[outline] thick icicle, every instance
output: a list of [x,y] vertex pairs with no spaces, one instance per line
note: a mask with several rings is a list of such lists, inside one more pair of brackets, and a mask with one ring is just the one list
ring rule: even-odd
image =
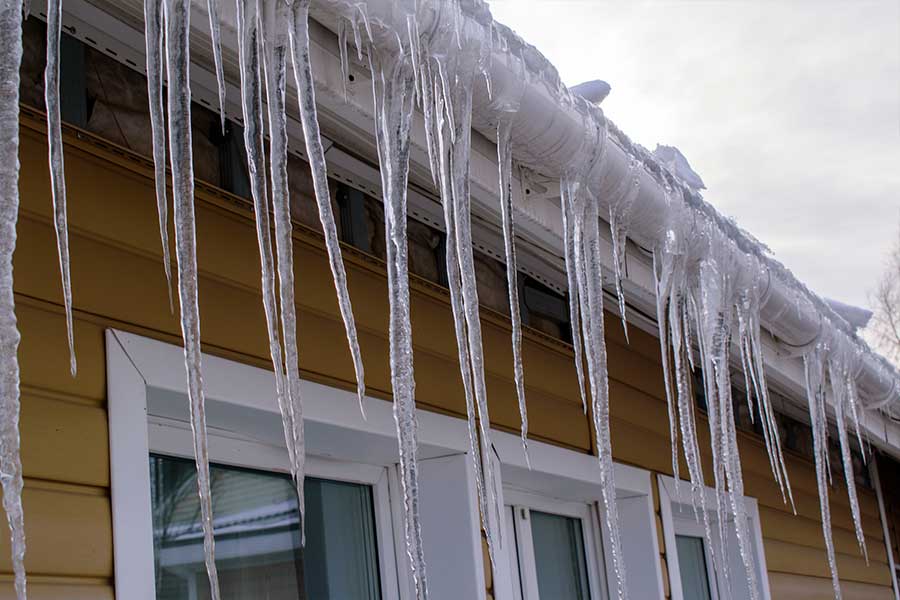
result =
[[166,186],[166,144],[164,103],[163,68],[163,45],[164,37],[162,0],[144,0],[146,61],[147,80],[153,156],[154,162],[155,189],[164,267],[167,284],[170,311],[174,312],[172,285],[171,262],[169,245]]
[[76,376],[77,366],[74,347],[74,333],[72,313],[72,299],[67,219],[66,191],[60,111],[59,82],[60,41],[62,28],[62,0],[49,0],[47,7],[47,59],[45,71],[45,95],[51,188],[54,213],[54,227],[56,233],[70,357],[70,371],[72,376]]
[[[492,564],[496,564],[502,542],[499,525],[503,510],[499,505],[498,483],[491,454],[490,421],[484,371],[484,360],[472,240],[469,187],[469,159],[471,144],[472,95],[479,54],[469,43],[461,51],[443,33],[445,37],[428,40],[432,59],[439,69],[433,82],[423,81],[423,88],[434,87],[436,138],[438,143],[441,193],[448,243],[447,258],[451,284],[451,292],[458,343],[467,345],[467,352],[460,352],[460,358],[468,358],[468,365],[460,364],[463,378],[471,377],[478,428],[479,443],[470,439],[470,451],[480,450],[481,474],[479,501],[482,507],[482,521]],[[468,415],[470,423],[476,420],[471,410]],[[471,398],[467,398],[467,407],[472,408]]]
[[262,42],[258,25],[257,0],[236,0],[236,7],[241,85],[242,110],[244,125],[244,139],[250,184],[256,216],[256,227],[261,266],[261,287],[269,341],[269,346],[275,377],[277,399],[282,417],[286,444],[290,463],[293,468],[295,451],[293,410],[285,393],[284,362],[279,332],[279,320],[276,297],[275,270],[272,247],[268,195],[266,183],[264,150],[264,125],[262,109],[262,82],[260,58]]
[[530,466],[527,441],[528,422],[525,396],[524,373],[521,349],[522,334],[518,292],[515,246],[515,238],[511,178],[512,161],[511,148],[511,120],[502,118],[498,126],[497,140],[500,186],[500,202],[504,240],[508,291],[512,332],[512,345],[514,364],[514,374],[521,421],[521,437],[526,460]]
[[[590,195],[579,171],[572,176],[565,177],[562,186],[569,188],[566,198],[572,205],[570,215],[574,216],[574,261],[578,291],[579,307],[581,314],[581,330],[587,362],[592,402],[592,414],[600,471],[602,497],[612,552],[613,565],[616,577],[617,598],[627,598],[626,576],[623,558],[615,489],[614,474],[609,424],[609,396],[603,308],[603,298],[598,206],[595,198]],[[601,163],[607,139],[605,127],[598,135],[594,158],[585,168],[589,169],[597,161]],[[573,331],[573,337],[580,332]]]
[[[305,531],[305,507],[304,484],[306,460],[300,382],[293,266],[293,248],[287,164],[286,76],[291,10],[285,2],[273,2],[260,5],[266,12],[261,17],[263,32],[265,85],[267,102],[270,144],[270,176],[275,228],[275,235],[285,373],[284,402],[291,421],[285,424],[293,440],[293,452],[291,470],[298,497],[298,506],[301,518],[301,525]],[[305,544],[305,535],[301,532],[301,539]]]
[[572,212],[572,200],[569,196],[570,192],[568,184],[564,179],[561,183],[561,212],[565,263],[567,275],[569,311],[576,371],[583,411],[587,415],[587,399],[583,369],[583,352],[581,336],[581,317],[579,307],[580,301],[577,280],[575,258],[574,234],[575,218]]
[[850,354],[848,344],[842,344],[841,348],[835,348],[828,360],[828,373],[832,389],[832,398],[834,402],[835,420],[838,433],[842,462],[855,533],[860,550],[868,565],[868,554],[861,519],[849,439],[847,428],[846,410],[851,409],[849,404],[855,385],[851,372]]
[[840,600],[842,596],[834,549],[829,499],[829,486],[827,480],[825,457],[828,451],[827,444],[827,423],[825,410],[826,402],[824,363],[827,350],[824,341],[818,341],[811,352],[804,357],[804,362],[808,402],[813,438],[813,448],[822,522],[822,528],[831,575],[835,600]]
[[194,181],[191,138],[191,105],[189,64],[190,0],[166,0],[165,10],[168,81],[169,140],[173,187],[178,286],[181,311],[181,320],[196,465],[197,469],[206,568],[209,576],[211,599],[216,600],[220,597],[218,578],[215,564],[210,477],[207,446],[205,403],[201,369],[200,322],[198,300],[198,280],[194,210]]
[[207,0],[210,31],[217,85],[217,91],[220,115],[220,121],[223,134],[225,130],[225,84],[222,55],[221,42],[221,29],[219,19],[219,0]]
[[347,285],[347,277],[342,257],[335,219],[328,187],[327,170],[315,103],[315,95],[310,58],[308,23],[309,0],[294,0],[292,7],[290,35],[294,72],[298,95],[300,116],[311,170],[316,198],[341,314],[344,324],[355,369],[360,410],[365,415],[363,401],[365,393],[364,372],[356,327]]
[[427,578],[420,523],[417,457],[417,423],[415,411],[415,389],[410,314],[407,237],[406,232],[407,208],[407,185],[409,162],[409,133],[414,104],[415,75],[408,55],[402,50],[390,55],[379,53],[370,45],[369,54],[375,104],[376,137],[385,206],[385,233],[390,311],[390,357],[394,415],[399,440],[401,481],[404,497],[404,525],[406,544],[417,596],[421,600],[427,599]]
[[10,532],[11,556],[15,590],[18,600],[25,600],[26,592],[24,515],[21,499],[23,481],[20,454],[19,418],[20,408],[19,368],[17,353],[20,337],[17,326],[13,285],[13,256],[16,245],[16,229],[19,206],[19,110],[20,66],[23,52],[22,41],[22,0],[0,0],[0,46],[3,50],[0,60],[0,483],[2,487],[3,503]]

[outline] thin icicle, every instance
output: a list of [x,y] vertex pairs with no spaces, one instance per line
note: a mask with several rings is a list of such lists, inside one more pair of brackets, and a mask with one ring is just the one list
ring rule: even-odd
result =
[[10,532],[11,559],[17,600],[26,600],[26,575],[24,561],[26,548],[23,510],[21,498],[23,483],[20,449],[19,421],[20,407],[19,367],[17,355],[20,338],[16,320],[13,281],[13,256],[16,245],[16,229],[19,207],[19,104],[20,68],[23,51],[22,42],[22,0],[0,0],[0,47],[3,51],[0,61],[0,467],[3,504]]
[[163,74],[163,47],[164,37],[162,0],[144,0],[146,60],[148,94],[151,125],[152,148],[154,163],[155,189],[164,267],[167,284],[170,312],[174,312],[170,250],[169,245],[166,187],[166,145]]
[[335,219],[328,187],[327,170],[317,115],[310,57],[308,23],[309,0],[295,0],[292,6],[290,37],[296,86],[298,91],[299,109],[319,213],[324,235],[341,314],[343,320],[356,373],[359,407],[365,418],[365,411],[363,402],[365,393],[364,371],[353,312],[347,285],[347,277],[342,257]]
[[827,444],[827,423],[825,409],[825,378],[823,366],[826,350],[824,343],[819,341],[809,355],[804,356],[804,362],[808,404],[813,437],[813,446],[817,483],[822,521],[822,528],[831,575],[835,600],[841,600],[842,596],[834,549],[829,499],[829,486],[827,481],[825,457],[828,451]]
[[192,159],[189,37],[191,0],[166,0],[165,11],[168,82],[169,141],[173,187],[176,252],[181,320],[196,465],[197,470],[206,567],[209,579],[211,599],[218,600],[220,596],[215,560],[206,424],[205,402],[201,370],[200,321],[198,299],[198,280],[194,210],[194,179]]
[[399,445],[401,480],[404,497],[404,525],[406,544],[418,600],[427,599],[427,578],[419,512],[417,453],[418,444],[410,314],[407,235],[407,185],[409,162],[409,135],[414,102],[415,77],[408,57],[402,53],[389,56],[378,54],[370,45],[369,56],[373,85],[376,137],[385,206],[385,233],[390,311],[390,326],[389,330],[391,375],[394,401],[393,407]]
[[499,121],[497,137],[500,201],[506,262],[506,269],[512,333],[512,345],[514,365],[514,374],[521,421],[521,435],[524,454],[530,469],[530,461],[527,442],[528,422],[525,394],[524,375],[521,347],[522,331],[518,292],[514,224],[511,178],[512,161],[511,146],[511,120],[504,118]]
[[67,218],[66,188],[60,110],[59,83],[60,40],[62,29],[62,0],[49,0],[47,7],[47,59],[45,71],[45,101],[47,117],[50,175],[54,216],[54,226],[56,234],[70,357],[70,371],[72,376],[76,376],[77,366],[74,345],[74,330],[72,312],[72,298]]
[[342,80],[342,93],[344,102],[348,101],[348,90],[347,85],[349,77],[348,39],[347,38],[347,24],[345,19],[339,18],[338,23],[338,41]]
[[291,428],[294,449],[291,470],[298,497],[298,504],[301,520],[301,541],[305,545],[305,446],[300,381],[293,265],[293,246],[287,166],[286,76],[291,8],[283,2],[261,4],[266,12],[262,15],[263,31],[265,86],[267,102],[270,145],[270,177],[275,229],[275,235],[285,373],[284,401],[291,418],[285,426]]
[[210,31],[217,85],[217,91],[219,106],[221,128],[223,133],[225,132],[225,84],[223,66],[221,43],[221,30],[219,18],[219,8],[218,4],[219,0],[207,0]]
[[265,171],[264,142],[264,125],[262,108],[261,41],[257,16],[257,0],[236,0],[236,14],[241,84],[242,111],[244,124],[244,139],[250,184],[256,217],[256,227],[261,266],[261,287],[269,341],[269,348],[275,376],[276,395],[282,417],[285,438],[290,464],[294,466],[295,448],[293,411],[285,392],[285,370],[279,331],[279,320],[276,296],[275,271],[272,246],[268,196]]
[[631,209],[640,191],[640,164],[634,159],[629,167],[629,174],[624,180],[627,186],[623,193],[610,202],[609,213],[609,222],[612,241],[614,276],[620,315],[626,342],[629,343],[625,297],[622,285],[625,269],[625,247]]

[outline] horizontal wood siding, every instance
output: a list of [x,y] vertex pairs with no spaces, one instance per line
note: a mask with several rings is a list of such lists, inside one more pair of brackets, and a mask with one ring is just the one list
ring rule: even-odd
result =
[[[29,573],[33,598],[110,599],[113,575],[103,329],[112,326],[177,344],[181,336],[176,315],[170,314],[161,260],[151,164],[120,149],[68,133],[66,153],[78,376],[70,378],[47,173],[46,150],[40,122],[25,116],[22,134],[21,212],[15,266],[17,313],[22,334],[20,353],[23,391],[22,435]],[[246,204],[201,183],[197,190],[197,223],[201,327],[206,352],[268,368],[268,345],[260,295],[258,253],[252,215]],[[830,587],[819,524],[819,511],[812,464],[793,456],[787,458],[799,516],[793,517],[772,480],[764,447],[758,439],[741,434],[740,446],[748,494],[759,499],[773,598],[825,598]],[[671,475],[671,454],[657,339],[634,328],[627,346],[617,318],[609,317],[608,334],[613,446],[616,460]],[[302,370],[306,377],[353,390],[352,367],[321,237],[310,229],[296,228],[295,263]],[[531,437],[583,452],[593,451],[589,422],[582,413],[570,347],[530,331],[523,343]],[[414,277],[412,311],[418,403],[421,407],[457,416],[466,414],[447,292]],[[369,393],[388,399],[390,392],[387,332],[388,307],[384,266],[382,262],[345,247],[349,286],[360,334]],[[849,598],[881,598],[890,585],[875,497],[860,491],[871,562],[868,568],[857,552],[845,496],[837,485],[832,502],[839,562]],[[519,418],[513,381],[509,321],[491,311],[482,311],[486,373],[492,420],[497,427],[517,431]],[[11,593],[7,540],[0,537],[0,596]],[[708,447],[708,434],[702,435],[701,446]]]

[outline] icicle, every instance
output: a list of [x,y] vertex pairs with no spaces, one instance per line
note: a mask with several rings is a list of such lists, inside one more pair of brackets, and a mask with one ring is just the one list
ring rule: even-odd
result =
[[501,118],[498,126],[497,137],[500,201],[503,231],[512,335],[512,345],[514,364],[514,374],[521,421],[521,435],[524,455],[530,469],[527,439],[528,423],[525,395],[524,374],[521,347],[521,321],[518,294],[514,223],[511,178],[512,161],[511,146],[511,132],[512,124],[510,118]]
[[[305,508],[304,484],[306,459],[300,383],[293,267],[293,245],[287,170],[286,69],[291,8],[283,2],[262,4],[266,12],[262,15],[263,31],[265,86],[267,101],[270,144],[270,177],[274,212],[275,234],[285,372],[284,401],[292,418],[286,427],[290,427],[294,450],[291,470],[297,492],[301,524],[304,524]],[[300,538],[305,545],[305,525]]]
[[463,52],[452,53],[446,64],[436,61],[439,66],[439,76],[444,84],[450,77],[458,83],[452,88],[445,86],[439,102],[440,127],[437,134],[440,151],[441,195],[448,234],[454,237],[452,245],[448,243],[448,262],[451,258],[457,262],[459,277],[459,288],[450,292],[457,295],[457,308],[461,310],[454,314],[458,330],[464,325],[479,428],[483,478],[482,485],[484,507],[483,522],[490,557],[493,565],[499,558],[498,550],[502,545],[499,522],[502,517],[494,464],[491,459],[490,422],[484,371],[484,361],[471,227],[469,184],[469,159],[471,143],[472,91],[475,74],[475,61],[468,50]]
[[[615,491],[614,472],[609,425],[609,395],[607,373],[607,356],[605,344],[602,279],[598,206],[595,198],[589,196],[582,181],[564,181],[563,185],[570,188],[570,192],[566,194],[572,206],[570,215],[574,215],[574,256],[582,330],[592,399],[592,415],[599,461],[602,496],[607,525],[610,532],[610,541],[617,586],[617,597],[621,599],[627,598],[626,577],[622,551]],[[598,142],[599,146],[606,146],[605,128]]]
[[61,0],[49,0],[47,8],[47,60],[45,74],[45,100],[47,117],[50,175],[54,213],[54,227],[56,233],[70,356],[70,371],[72,376],[76,376],[77,368],[74,346],[74,331],[72,313],[72,299],[66,201],[66,190],[60,110],[59,83],[60,38],[62,29],[61,16],[62,9]]
[[225,85],[222,56],[221,43],[221,31],[219,19],[219,15],[218,0],[207,0],[208,14],[216,77],[221,127],[224,135],[225,129]]
[[441,95],[434,95],[438,104],[435,108],[438,143],[441,169],[448,168],[437,173],[440,181],[442,204],[446,229],[446,266],[461,375],[466,405],[469,451],[475,475],[476,491],[483,523],[486,531],[490,513],[487,505],[484,474],[482,466],[483,449],[479,439],[479,432],[477,424],[477,410],[473,386],[473,378],[461,289],[460,265],[458,258],[456,226],[453,217],[452,192],[450,179],[448,155],[448,136],[444,135],[444,114]]
[[855,533],[860,550],[868,565],[868,554],[861,519],[849,439],[847,432],[846,410],[855,384],[851,374],[848,349],[849,341],[839,337],[838,341],[843,342],[843,347],[835,349],[829,357],[827,364],[834,405],[836,426],[838,433],[842,462],[848,494]]
[[825,408],[825,380],[823,366],[826,350],[824,342],[819,341],[809,355],[804,356],[804,362],[808,403],[812,429],[816,475],[822,521],[822,528],[831,575],[835,600],[840,600],[842,596],[834,550],[829,499],[829,487],[827,482],[825,458],[828,452],[826,439],[827,427]]
[[347,285],[347,278],[342,256],[328,185],[325,152],[322,144],[315,103],[315,95],[309,51],[308,16],[309,0],[295,0],[292,6],[290,37],[295,79],[298,92],[299,109],[320,218],[324,234],[341,314],[344,324],[356,373],[358,398],[361,413],[365,416],[363,400],[365,395],[364,372],[356,327]]
[[207,446],[205,403],[201,371],[200,325],[198,299],[198,277],[196,255],[196,237],[194,215],[194,183],[191,138],[191,105],[189,64],[190,0],[166,0],[165,10],[168,83],[169,140],[173,187],[176,251],[182,331],[197,471],[206,568],[209,576],[211,599],[219,600],[219,585],[215,562],[210,479]]
[[250,184],[256,216],[256,227],[261,266],[261,287],[269,341],[269,346],[275,377],[277,399],[282,417],[287,451],[292,469],[295,462],[295,451],[293,411],[285,392],[285,377],[284,362],[278,327],[279,323],[274,272],[275,270],[272,247],[268,195],[266,183],[264,149],[264,125],[262,109],[261,45],[256,0],[236,0],[236,9],[241,86],[242,113],[244,124],[244,139]]
[[567,276],[570,322],[576,371],[582,403],[583,411],[587,415],[587,400],[583,367],[583,352],[580,332],[581,328],[579,305],[579,289],[577,283],[577,271],[575,262],[574,229],[575,219],[572,210],[572,200],[570,196],[570,188],[567,181],[563,180],[560,185],[561,191],[561,210],[565,261]]
[[347,85],[349,77],[348,43],[346,26],[346,21],[339,18],[338,25],[338,43],[340,56],[340,60],[342,80],[342,91],[344,103],[348,101],[348,94]]
[[612,241],[614,274],[619,310],[626,340],[629,344],[625,298],[622,283],[625,270],[625,245],[631,208],[640,190],[640,164],[637,160],[633,160],[629,167],[629,173],[625,180],[627,187],[622,196],[617,196],[610,202],[609,211],[609,222]]
[[13,282],[13,256],[16,244],[16,227],[19,208],[19,106],[20,68],[23,51],[22,42],[22,0],[0,0],[0,46],[3,50],[0,60],[0,467],[3,504],[10,532],[11,557],[16,597],[20,600],[26,599],[26,576],[24,560],[26,550],[23,509],[21,499],[23,481],[20,454],[19,419],[20,409],[19,367],[17,353],[20,337],[16,321]]
[[154,165],[155,185],[160,235],[162,246],[164,267],[167,284],[170,312],[174,312],[170,251],[167,219],[166,176],[166,147],[163,74],[163,44],[164,38],[162,0],[144,0],[146,60],[147,81]]
[[399,441],[401,481],[404,495],[404,524],[406,544],[417,595],[420,600],[427,598],[427,580],[419,514],[419,497],[417,469],[417,424],[415,412],[415,389],[410,316],[407,237],[406,232],[407,208],[407,185],[409,161],[409,135],[414,102],[414,74],[407,56],[401,54],[389,56],[377,55],[371,45],[368,51],[372,75],[377,146],[385,205],[385,231],[390,309],[390,357],[395,419]]

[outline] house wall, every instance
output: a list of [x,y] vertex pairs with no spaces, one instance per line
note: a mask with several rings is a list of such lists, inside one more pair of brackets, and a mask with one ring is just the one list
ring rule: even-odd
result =
[[[66,158],[78,376],[70,378],[46,160],[46,145],[40,115],[23,108],[21,143],[21,205],[15,261],[15,293],[22,340],[19,353],[22,376],[22,452],[31,598],[112,599],[113,571],[103,329],[113,327],[180,344],[178,317],[170,313],[161,257],[150,161],[81,132],[66,131]],[[245,202],[205,184],[198,184],[196,200],[201,324],[205,352],[265,368],[269,365],[266,329],[259,291],[258,252],[251,211]],[[741,451],[747,494],[758,498],[773,599],[829,598],[831,590],[821,531],[813,465],[793,455],[787,459],[799,516],[790,515],[771,476],[762,440],[741,432]],[[607,316],[614,459],[659,473],[671,474],[670,444],[657,339],[634,328],[627,346],[616,317]],[[311,229],[297,227],[294,242],[302,371],[305,377],[353,390],[352,368],[321,237]],[[523,343],[531,437],[582,452],[592,452],[592,435],[588,419],[582,414],[570,346],[529,330]],[[459,417],[465,414],[447,291],[422,279],[412,278],[412,309],[418,406]],[[389,399],[386,278],[383,263],[345,246],[344,252],[370,394]],[[861,489],[860,499],[871,564],[867,567],[857,551],[846,496],[839,481],[831,499],[838,561],[847,599],[891,598],[889,575],[875,496]],[[513,431],[518,429],[518,412],[512,375],[509,322],[501,314],[482,310],[488,391],[493,425]],[[0,598],[12,595],[7,537],[0,534]],[[666,550],[657,516],[664,575]]]

